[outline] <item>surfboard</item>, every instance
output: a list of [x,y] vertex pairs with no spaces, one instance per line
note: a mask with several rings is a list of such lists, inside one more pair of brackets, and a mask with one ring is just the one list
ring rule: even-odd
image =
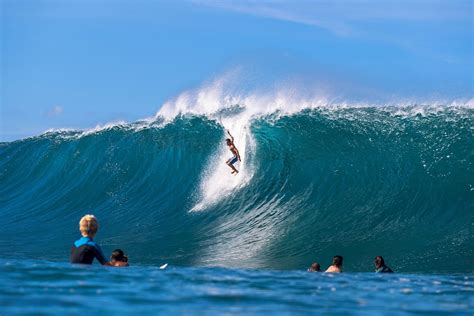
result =
[[160,265],[160,269],[166,269],[168,265],[167,263],[165,265],[164,263],[161,267]]

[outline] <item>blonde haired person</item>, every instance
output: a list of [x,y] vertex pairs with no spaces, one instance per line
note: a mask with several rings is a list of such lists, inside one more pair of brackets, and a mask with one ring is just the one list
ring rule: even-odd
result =
[[93,240],[98,230],[99,226],[97,219],[94,215],[86,215],[82,217],[79,223],[79,229],[83,237],[82,237],[75,242],[71,249],[71,254],[70,259],[71,263],[92,264],[94,257],[103,265],[107,264],[108,262],[98,244],[95,242]]

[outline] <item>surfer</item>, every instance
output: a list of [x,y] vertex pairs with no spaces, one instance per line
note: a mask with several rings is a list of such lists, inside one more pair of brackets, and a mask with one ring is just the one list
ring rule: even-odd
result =
[[338,255],[337,255],[333,257],[333,261],[331,266],[327,267],[329,268],[324,272],[335,273],[341,273],[342,271],[343,257]]
[[375,270],[376,273],[393,273],[393,270],[386,266],[384,260],[382,256],[376,256],[374,260]]
[[227,132],[230,138],[226,139],[227,146],[228,146],[233,155],[233,157],[229,158],[226,162],[226,163],[232,170],[231,174],[237,174],[239,171],[235,168],[234,163],[241,160],[239,152],[235,146],[234,143],[234,139],[232,135],[230,133],[228,129]]
[[103,266],[108,263],[101,249],[97,243],[93,241],[98,229],[99,225],[97,220],[94,215],[86,215],[80,219],[79,225],[80,231],[83,237],[77,240],[72,247],[71,250],[70,263],[92,264],[95,257]]

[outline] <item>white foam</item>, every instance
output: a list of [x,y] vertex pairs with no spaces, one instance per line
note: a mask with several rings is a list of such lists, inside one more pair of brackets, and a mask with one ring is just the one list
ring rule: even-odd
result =
[[326,98],[321,90],[315,89],[312,93],[303,95],[297,92],[295,88],[286,86],[265,91],[239,92],[234,88],[229,86],[229,82],[224,78],[219,78],[212,83],[204,86],[199,89],[184,92],[176,98],[165,103],[156,114],[169,120],[183,113],[204,115],[212,117],[221,111],[236,105],[243,107],[246,113],[245,117],[250,118],[256,115],[269,114],[277,111],[281,111],[287,114],[298,112],[304,109],[313,108],[330,105],[333,103]]
[[255,151],[255,143],[250,131],[248,117],[244,114],[235,116],[222,118],[221,123],[225,129],[230,131],[235,140],[235,145],[240,152],[241,162],[234,164],[239,171],[237,175],[231,174],[231,168],[225,163],[232,155],[223,138],[218,148],[209,161],[201,177],[201,181],[199,186],[198,201],[191,211],[201,211],[219,202],[235,193],[248,184],[253,176],[254,169],[250,161],[246,158]]
[[197,89],[186,91],[175,98],[164,103],[155,116],[162,117],[168,121],[180,114],[193,114],[204,115],[212,118],[223,110],[236,105],[241,106],[245,110],[247,118],[260,115],[272,114],[276,112],[286,115],[294,114],[306,109],[324,108],[329,109],[376,107],[391,107],[409,111],[409,115],[423,115],[427,113],[438,112],[448,108],[474,108],[474,98],[460,98],[456,99],[427,97],[427,98],[414,97],[410,98],[403,98],[391,96],[374,101],[357,101],[344,99],[333,89],[322,83],[311,85],[297,81],[278,83],[269,88],[265,88],[250,90],[239,89],[241,77],[237,71],[230,71],[210,82],[204,84]]
[[168,122],[164,122],[161,124],[156,125],[156,118],[154,117],[152,118],[146,118],[141,120],[134,123],[128,123],[122,120],[110,122],[105,124],[97,124],[94,128],[81,129],[69,128],[49,129],[42,134],[43,135],[51,134],[52,133],[59,134],[61,138],[66,139],[78,139],[83,137],[92,135],[115,128],[120,128],[128,130],[136,131],[140,131],[147,128],[151,127],[158,128],[163,127]]

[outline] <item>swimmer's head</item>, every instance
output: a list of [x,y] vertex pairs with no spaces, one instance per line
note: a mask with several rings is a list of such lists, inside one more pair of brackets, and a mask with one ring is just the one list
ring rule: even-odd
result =
[[385,266],[384,260],[382,256],[376,256],[374,260],[375,267],[378,269],[384,266]]
[[232,143],[231,139],[227,138],[226,141],[226,142],[229,147]]
[[343,263],[343,257],[338,255],[337,255],[333,257],[333,265],[338,266],[336,267],[341,267]]
[[308,270],[310,272],[321,272],[320,265],[320,264],[316,262],[312,264]]
[[98,221],[94,215],[90,215],[88,214],[81,218],[80,222],[79,223],[79,228],[82,235],[82,236],[87,237],[93,238],[96,234],[99,227]]
[[124,252],[120,249],[116,249],[112,252],[111,259],[113,261],[127,262],[128,261],[128,257],[124,255]]

